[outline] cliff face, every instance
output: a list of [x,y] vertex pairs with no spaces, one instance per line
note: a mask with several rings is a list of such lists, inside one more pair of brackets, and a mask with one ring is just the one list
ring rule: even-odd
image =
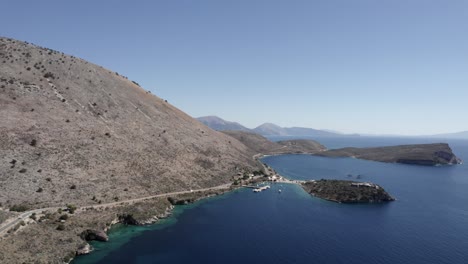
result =
[[55,51],[12,39],[0,38],[0,153],[0,202],[5,207],[22,203],[34,208],[68,203],[87,204],[100,200],[104,202],[144,196],[150,194],[212,186],[228,182],[238,169],[254,165],[251,156],[251,150],[235,139],[210,129],[160,98],[141,88],[137,84],[116,73],[78,58]]
[[346,148],[329,150],[317,154],[317,155],[331,157],[352,157],[362,159],[393,163],[399,163],[419,165],[426,165],[430,166],[439,165],[449,165],[461,163],[461,160],[455,156],[448,144],[444,143],[437,143],[433,144],[427,144],[405,145],[385,147],[365,148]]
[[302,184],[302,187],[309,193],[320,198],[336,202],[345,203],[359,203],[382,202],[392,201],[394,200],[381,186],[371,183],[364,183],[351,181],[335,180],[326,180],[322,179],[322,180],[306,182]]

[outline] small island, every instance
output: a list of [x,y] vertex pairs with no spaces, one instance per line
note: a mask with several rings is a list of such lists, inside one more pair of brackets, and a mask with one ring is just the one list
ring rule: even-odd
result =
[[394,201],[395,199],[386,192],[383,188],[376,184],[367,182],[360,182],[341,180],[330,180],[322,179],[315,181],[308,181],[301,184],[301,185],[306,192],[314,196],[327,200],[340,203],[366,203],[383,202]]

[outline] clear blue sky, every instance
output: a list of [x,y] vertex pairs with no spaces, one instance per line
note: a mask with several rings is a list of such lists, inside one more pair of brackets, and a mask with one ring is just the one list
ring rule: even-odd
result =
[[282,126],[301,126],[362,133],[427,134],[468,130],[468,0],[327,0],[283,1],[231,0],[103,1],[38,1],[6,0],[2,2],[0,35],[20,39],[75,55],[123,74],[193,116],[215,115],[253,127],[265,122],[272,122]]

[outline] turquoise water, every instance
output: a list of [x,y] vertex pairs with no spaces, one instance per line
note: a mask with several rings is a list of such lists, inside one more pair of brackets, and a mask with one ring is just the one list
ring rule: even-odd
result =
[[[161,219],[157,224],[142,226],[129,226],[118,224],[113,226],[108,234],[109,236],[109,241],[104,243],[94,241],[90,242],[94,249],[91,255],[81,256],[73,260],[72,264],[98,263],[109,254],[114,253],[127,243],[130,243],[133,239],[137,238],[146,232],[165,229],[177,224],[179,217],[186,211],[197,207],[205,203],[209,203],[218,200],[228,199],[230,195],[240,191],[246,191],[244,190],[235,190],[235,191],[222,195],[207,198],[192,204],[176,206],[172,212],[171,216],[165,219]],[[100,263],[106,263],[105,261]]]
[[[184,207],[177,207],[174,216],[158,224],[147,227],[119,227],[112,230],[110,242],[93,244],[97,249],[95,253],[77,259],[74,263],[279,263],[425,263],[468,263],[468,165],[432,167],[390,164],[345,158],[327,158],[304,155],[267,156],[264,161],[286,177],[297,179],[318,179],[322,178],[355,179],[359,174],[362,181],[370,181],[380,184],[398,200],[394,202],[383,204],[346,205],[326,201],[309,196],[297,185],[276,184],[269,190],[256,194],[249,190],[241,190]],[[360,138],[330,139],[319,140],[329,147],[389,145],[426,142],[425,140]],[[451,145],[457,155],[468,162],[468,141],[451,141]]]

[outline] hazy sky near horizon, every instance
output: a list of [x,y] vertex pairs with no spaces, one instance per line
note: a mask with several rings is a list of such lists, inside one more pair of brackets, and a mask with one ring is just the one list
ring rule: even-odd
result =
[[417,135],[468,130],[468,0],[307,0],[301,1],[243,0],[91,1],[39,1],[5,0],[0,18],[0,35],[30,42],[80,57],[123,74],[193,116],[215,115],[253,127],[265,122],[270,122],[283,126],[299,126],[360,133]]

